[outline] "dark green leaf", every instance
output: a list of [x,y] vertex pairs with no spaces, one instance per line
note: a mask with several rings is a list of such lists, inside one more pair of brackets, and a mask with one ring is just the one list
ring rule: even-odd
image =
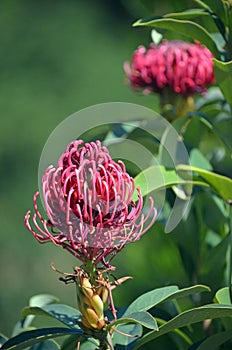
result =
[[141,19],[134,23],[133,26],[148,26],[163,29],[169,30],[186,36],[194,40],[198,40],[208,48],[216,58],[220,59],[220,54],[214,41],[212,37],[203,27],[196,23],[188,20],[181,20],[169,18],[155,18],[150,20]]
[[222,62],[216,59],[213,59],[214,63],[214,71],[216,79],[216,81],[222,92],[229,105],[230,105],[232,109],[232,96],[231,92],[232,80],[232,61],[228,62]]
[[55,318],[66,325],[72,328],[79,328],[76,322],[80,319],[81,313],[76,309],[67,305],[61,304],[52,304],[50,305],[46,305],[42,307],[27,307],[22,310],[22,316],[25,317],[29,315],[49,316]]
[[75,334],[79,335],[84,334],[82,330],[66,328],[60,328],[56,327],[54,328],[45,328],[29,331],[23,332],[16,336],[10,339],[5,343],[1,349],[2,350],[14,350],[12,349],[19,350],[24,349],[47,339],[67,335]]
[[204,258],[203,259],[204,263],[202,264],[201,273],[203,275],[209,274],[210,275],[215,272],[216,274],[217,269],[219,269],[223,267],[225,263],[225,259],[226,253],[227,252],[230,240],[230,235],[227,235],[221,242],[214,247],[207,253],[206,253]]
[[167,333],[171,332],[176,329],[208,319],[212,319],[226,317],[232,317],[232,306],[210,304],[205,306],[189,310],[186,311],[178,315],[159,328],[159,332],[153,331],[148,333],[138,341],[135,345],[134,350],[135,350],[154,339]]
[[213,0],[215,1],[210,0],[206,0],[200,1],[196,0],[194,1],[203,7],[203,8],[207,8],[207,7],[213,11],[217,16],[223,20],[225,20],[225,10],[223,4],[224,3],[220,0]]
[[5,343],[8,339],[4,334],[0,333],[0,347],[1,349],[1,345]]
[[232,330],[228,330],[230,331],[226,331],[215,334],[207,338],[195,349],[197,350],[217,350],[219,346],[232,339]]
[[147,328],[155,330],[158,330],[158,326],[156,320],[148,313],[143,311],[141,312],[135,312],[128,315],[126,317],[120,318],[113,322],[109,325],[109,329],[118,325],[128,323],[137,323]]
[[187,165],[181,165],[177,166],[178,170],[189,171],[197,173],[200,177],[202,179],[217,193],[221,198],[228,202],[232,201],[232,180],[229,178],[200,168],[194,167]]

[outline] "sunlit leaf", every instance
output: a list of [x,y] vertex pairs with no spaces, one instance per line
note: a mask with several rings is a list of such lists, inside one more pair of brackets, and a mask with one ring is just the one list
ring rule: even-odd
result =
[[231,202],[232,200],[232,179],[222,175],[199,168],[190,166],[188,165],[178,165],[178,170],[186,171],[190,171],[195,173],[199,175],[201,180],[202,178],[220,197],[226,201]]
[[34,296],[30,298],[29,302],[29,306],[38,306],[38,307],[47,305],[52,304],[59,301],[59,299],[55,296],[48,294],[37,294],[39,295],[34,295]]
[[222,288],[216,292],[215,297],[216,301],[220,304],[231,304],[230,296],[229,291],[229,287],[226,287]]
[[[153,191],[171,187],[177,185],[189,185],[191,189],[193,185],[205,186],[209,186],[203,181],[199,180],[186,180],[178,176],[177,172],[174,170],[168,170],[163,166],[155,166],[157,165],[149,167],[135,177],[135,186],[140,188],[142,192],[143,196],[144,196]],[[136,200],[137,198],[137,193],[134,193],[133,199]]]
[[217,48],[217,46],[209,32],[200,25],[194,22],[187,20],[182,20],[170,18],[166,18],[154,17],[153,19],[149,18],[150,19],[141,19],[135,22],[132,26],[147,26],[152,27],[169,30],[186,36],[194,40],[198,40],[207,47],[213,54],[216,58],[220,59],[220,54]]
[[109,329],[118,325],[128,323],[137,323],[147,328],[155,330],[158,330],[158,326],[156,320],[148,313],[143,311],[141,312],[135,312],[128,315],[126,317],[120,318],[113,322],[109,325]]
[[192,19],[196,17],[205,16],[209,16],[209,13],[203,9],[189,9],[181,12],[169,13],[164,15],[163,17],[165,18],[182,19]]

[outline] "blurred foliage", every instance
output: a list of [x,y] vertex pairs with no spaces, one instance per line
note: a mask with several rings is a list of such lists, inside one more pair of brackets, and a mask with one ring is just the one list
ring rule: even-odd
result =
[[[23,218],[26,211],[31,207],[33,193],[38,188],[37,179],[37,172],[40,154],[48,136],[61,121],[74,112],[92,104],[115,101],[124,101],[154,105],[156,100],[150,96],[136,96],[124,82],[123,62],[130,57],[131,53],[141,41],[149,42],[148,30],[135,30],[131,26],[137,15],[136,4],[128,7],[126,2],[59,0],[55,1],[17,0],[1,0],[0,5],[0,40],[1,44],[0,57],[1,80],[0,89],[1,108],[0,149],[0,208],[1,222],[0,245],[0,280],[0,330],[9,335],[10,330],[17,319],[21,308],[30,296],[38,292],[51,292],[56,290],[62,301],[70,302],[74,301],[72,288],[66,288],[57,281],[57,277],[48,265],[54,260],[64,270],[70,271],[77,262],[61,250],[57,250],[51,245],[40,247],[24,227]],[[133,265],[133,255],[128,251],[127,266]],[[143,9],[148,15],[148,10]]]

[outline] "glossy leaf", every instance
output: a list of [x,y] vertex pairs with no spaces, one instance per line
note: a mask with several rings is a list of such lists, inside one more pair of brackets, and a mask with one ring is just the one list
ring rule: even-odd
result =
[[202,179],[223,199],[228,202],[232,201],[232,179],[222,175],[199,168],[190,166],[188,165],[179,165],[177,170],[189,171],[194,172],[199,175],[201,179]]
[[128,323],[137,323],[147,328],[155,330],[158,330],[158,326],[156,321],[149,313],[142,311],[140,312],[135,312],[130,314],[125,317],[120,318],[113,322],[109,325],[109,329],[118,325]]
[[139,348],[148,342],[152,341],[156,338],[165,334],[171,332],[176,329],[196,323],[200,322],[207,319],[212,319],[226,317],[232,317],[232,306],[210,304],[205,306],[189,310],[186,311],[178,315],[160,327],[158,332],[153,331],[148,333],[136,342],[134,349],[135,350]]
[[[160,190],[165,188],[169,188],[178,185],[188,185],[192,188],[192,185],[205,186],[207,187],[207,185],[204,181],[196,180],[185,180],[179,176],[175,170],[168,170],[163,166],[155,166],[157,165],[149,167],[135,177],[135,186],[140,188],[142,192],[143,196],[144,196],[151,192],[155,190]],[[135,193],[133,199],[136,200],[137,193],[136,195]]]
[[232,330],[228,330],[230,331],[226,331],[215,334],[207,338],[195,349],[197,350],[217,350],[219,346],[223,344],[229,340],[232,340]]
[[131,303],[123,315],[123,317],[127,317],[130,314],[136,312],[144,311],[148,310],[157,305],[165,301],[181,297],[183,297],[202,292],[211,290],[206,286],[201,285],[197,285],[191,287],[180,289],[176,286],[169,286],[155,289],[140,296]]
[[213,54],[216,58],[220,59],[220,55],[217,46],[212,37],[203,27],[196,23],[188,20],[182,20],[170,18],[164,18],[156,17],[152,19],[141,19],[134,23],[133,26],[146,26],[163,29],[169,30],[186,36],[194,40],[198,40],[208,48]]
[[225,98],[232,108],[232,96],[231,92],[232,80],[232,61],[228,62],[222,62],[216,59],[213,59],[214,63],[214,72],[218,86],[219,86]]
[[24,349],[31,346],[35,344],[43,341],[47,339],[53,338],[66,335],[75,334],[79,335],[83,334],[82,330],[65,328],[60,328],[56,327],[54,328],[45,328],[39,329],[23,332],[16,336],[10,339],[5,343],[1,349],[2,350],[19,350]]
[[229,292],[229,288],[228,287],[224,287],[217,291],[215,297],[216,301],[220,304],[231,304],[230,296]]
[[22,316],[25,317],[29,315],[33,315],[48,316],[56,318],[58,320],[68,326],[72,328],[79,328],[77,324],[77,322],[80,318],[81,314],[78,310],[67,305],[61,304],[53,304],[49,305],[46,305],[42,307],[27,307],[22,310]]

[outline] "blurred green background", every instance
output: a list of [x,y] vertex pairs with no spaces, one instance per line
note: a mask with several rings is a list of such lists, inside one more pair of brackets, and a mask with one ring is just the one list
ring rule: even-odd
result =
[[[57,295],[63,303],[75,306],[75,290],[73,285],[64,286],[58,279],[59,275],[52,271],[49,265],[53,261],[56,267],[63,271],[71,272],[76,263],[75,259],[65,252],[51,244],[39,245],[23,224],[23,218],[27,210],[32,208],[33,193],[38,189],[37,177],[39,159],[43,147],[49,135],[58,124],[72,113],[90,105],[106,102],[117,101],[137,103],[156,108],[156,98],[152,96],[143,96],[135,93],[126,85],[122,66],[124,61],[130,59],[132,51],[141,43],[147,45],[150,41],[150,29],[131,28],[131,24],[140,17],[172,10],[181,10],[186,7],[187,1],[178,1],[177,5],[169,1],[162,1],[162,7],[155,1],[115,1],[99,0],[95,1],[59,0],[54,1],[16,0],[0,0],[0,66],[1,72],[0,97],[1,101],[0,156],[1,179],[0,184],[0,216],[1,220],[0,245],[0,331],[9,335],[14,324],[19,318],[21,309],[25,306],[32,295],[39,293],[49,293]],[[113,262],[118,265],[118,276],[132,275],[135,279],[118,288],[115,294],[116,304],[125,304],[141,293],[155,287],[174,283],[182,286],[188,283],[182,268],[179,253],[172,239],[163,233],[159,223],[156,223],[152,231],[143,237],[141,241],[126,248]]]

